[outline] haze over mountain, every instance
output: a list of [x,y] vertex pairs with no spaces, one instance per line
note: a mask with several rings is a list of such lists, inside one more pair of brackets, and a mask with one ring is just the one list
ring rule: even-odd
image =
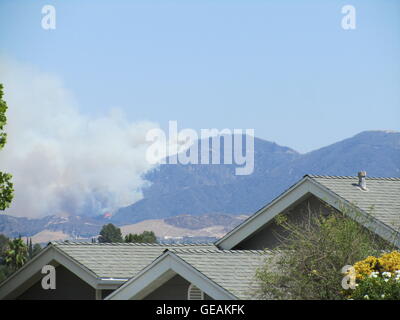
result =
[[400,177],[400,133],[389,131],[366,131],[352,137],[317,150],[305,154],[301,154],[287,147],[283,147],[271,142],[255,138],[255,168],[253,174],[246,176],[235,176],[234,171],[235,165],[163,165],[147,174],[145,178],[151,182],[151,186],[143,190],[144,198],[130,206],[118,210],[111,220],[119,224],[136,222],[146,219],[155,219],[184,214],[199,215],[208,213],[251,214],[271,200],[306,174],[337,175],[346,175],[355,176],[359,170],[366,170],[369,176],[394,177]]
[[[254,172],[247,176],[235,176],[235,165],[180,165],[162,165],[146,174],[144,178],[151,182],[150,186],[143,190],[144,198],[136,203],[118,210],[111,218],[76,216],[62,217],[50,216],[40,219],[19,218],[0,215],[0,232],[10,236],[31,236],[44,230],[54,232],[62,232],[73,237],[88,237],[97,235],[102,225],[111,222],[120,226],[134,224],[145,220],[158,219],[158,225],[166,224],[193,230],[211,226],[226,225],[229,218],[225,215],[249,215],[266,204],[306,174],[337,175],[355,176],[359,170],[366,170],[368,176],[392,177],[400,177],[400,132],[384,131],[366,131],[352,137],[306,154],[301,154],[287,147],[280,146],[275,143],[255,138],[255,163]],[[200,217],[192,220],[188,215]],[[172,218],[179,215],[186,218]],[[231,223],[238,223],[234,218]]]

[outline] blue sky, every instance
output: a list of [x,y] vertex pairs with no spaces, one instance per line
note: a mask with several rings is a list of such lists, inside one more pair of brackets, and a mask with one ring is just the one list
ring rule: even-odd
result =
[[[0,0],[0,54],[57,76],[74,95],[81,111],[88,115],[102,115],[112,107],[121,107],[131,121],[153,121],[166,128],[169,120],[178,120],[180,128],[254,128],[256,136],[306,152],[346,138],[364,130],[383,129],[400,130],[400,0],[327,1],[187,1],[59,0]],[[53,4],[57,11],[57,30],[46,31],[41,28],[41,8],[46,4]],[[357,30],[342,30],[341,25],[341,7],[350,3],[356,8]]]

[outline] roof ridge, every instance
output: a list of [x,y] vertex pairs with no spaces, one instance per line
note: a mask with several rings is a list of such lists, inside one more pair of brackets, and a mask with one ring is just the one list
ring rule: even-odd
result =
[[[358,177],[356,176],[340,176],[322,175],[307,174],[303,177],[318,178],[337,179],[358,179]],[[396,181],[400,181],[400,177],[371,177],[367,176],[366,179],[369,180],[379,180]]]
[[68,241],[53,241],[49,242],[49,244],[58,245],[82,245],[105,246],[128,246],[159,247],[180,247],[184,248],[188,247],[209,246],[216,246],[212,243],[171,243],[173,244],[165,243],[141,243],[137,242],[127,243],[123,242],[113,243],[98,243],[74,241],[66,240]]
[[211,249],[190,249],[180,248],[178,249],[171,249],[167,250],[170,251],[174,253],[185,253],[192,254],[190,253],[197,254],[201,253],[230,254],[234,255],[247,254],[255,254],[260,255],[265,253],[266,252],[270,252],[266,250],[231,250]]

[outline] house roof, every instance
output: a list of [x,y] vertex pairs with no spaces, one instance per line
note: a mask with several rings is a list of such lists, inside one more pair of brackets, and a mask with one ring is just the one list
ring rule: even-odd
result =
[[149,244],[127,243],[96,243],[74,242],[51,242],[47,247],[20,269],[0,284],[0,299],[5,297],[14,298],[26,288],[32,285],[32,279],[36,280],[40,279],[40,271],[45,264],[53,264],[54,261],[63,265],[72,272],[93,287],[97,289],[115,289],[138,273],[149,264],[151,263],[167,249],[181,249],[185,248],[198,249],[216,249],[215,245],[211,244]]
[[211,244],[151,244],[129,243],[96,243],[74,242],[51,242],[50,244],[61,250],[69,257],[79,264],[90,270],[99,278],[127,279],[132,277],[155,259],[162,254],[165,249],[193,248],[200,249],[216,249],[215,245]]
[[221,287],[240,299],[249,298],[255,291],[249,290],[255,286],[254,279],[255,272],[263,260],[263,251],[251,250],[219,250],[212,244],[149,244],[127,243],[95,243],[73,242],[54,242],[50,244],[59,249],[69,257],[95,274],[100,278],[121,279],[128,279],[133,277],[159,257],[167,250],[186,262]]
[[264,261],[266,251],[244,250],[194,249],[178,248],[180,249],[168,249],[144,269],[122,286],[108,296],[107,299],[141,299],[161,285],[175,274],[179,274],[198,287],[214,299],[248,299],[257,298],[259,283],[255,277],[256,271]]
[[365,191],[358,187],[358,177],[344,176],[329,176],[307,175],[311,178],[344,199],[352,203],[362,210],[369,213],[380,221],[396,230],[400,230],[400,178],[382,178],[366,177],[367,190]]
[[[0,285],[0,298],[15,290],[16,283],[23,283],[36,274],[44,264],[54,260],[68,266],[75,273],[86,279],[94,287],[102,289],[112,285],[114,289],[122,283],[126,283],[109,296],[113,298],[130,294],[125,288],[136,285],[135,290],[169,270],[174,264],[176,273],[184,273],[199,286],[212,292],[218,297],[249,299],[254,293],[257,286],[254,276],[257,269],[263,261],[263,251],[245,250],[220,250],[231,249],[268,223],[277,215],[307,196],[311,193],[339,210],[341,204],[356,205],[363,214],[372,213],[374,230],[385,239],[389,239],[390,232],[400,229],[400,178],[366,178],[367,190],[360,189],[358,185],[358,177],[342,177],[307,175],[301,180],[246,220],[240,225],[214,244],[154,244],[118,243],[51,242],[43,251],[12,276]],[[170,259],[167,264],[165,259]]]
[[300,181],[293,185],[272,201],[247,219],[215,243],[219,247],[225,249],[231,249],[272,220],[277,215],[293,205],[311,193],[340,211],[343,204],[355,208],[365,216],[369,216],[373,218],[368,224],[364,218],[359,221],[388,241],[395,241],[395,245],[400,246],[400,240],[393,237],[394,234],[398,234],[400,227],[400,178],[390,178],[366,177],[367,190],[362,190],[358,185],[358,177],[342,176],[333,176],[305,175]]
[[253,297],[259,287],[255,275],[257,268],[259,268],[265,259],[265,251],[247,250],[221,250],[191,249],[172,249],[171,251],[183,260],[191,265],[214,282],[240,299],[249,299]]

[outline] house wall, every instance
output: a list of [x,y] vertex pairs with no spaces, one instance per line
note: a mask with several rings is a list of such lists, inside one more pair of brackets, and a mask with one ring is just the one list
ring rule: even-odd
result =
[[[266,248],[271,249],[275,248],[280,242],[283,237],[287,235],[284,229],[273,220],[249,237],[238,244],[232,249],[239,250],[261,250]],[[318,198],[312,195],[309,195],[299,203],[290,208],[284,212],[289,217],[290,221],[297,222],[303,221],[309,217],[309,213],[328,215],[333,210],[337,211],[331,207],[327,207],[325,203]]]
[[56,269],[56,289],[52,290],[44,290],[41,285],[41,278],[33,285],[17,298],[17,300],[68,300],[72,299],[79,300],[94,300],[96,296],[95,293],[95,289],[82,280],[74,274],[64,267],[60,265]]
[[[187,300],[188,289],[190,285],[188,281],[179,275],[175,275],[175,276],[159,287],[142,300]],[[213,300],[212,298],[205,294],[204,295],[204,300]]]

